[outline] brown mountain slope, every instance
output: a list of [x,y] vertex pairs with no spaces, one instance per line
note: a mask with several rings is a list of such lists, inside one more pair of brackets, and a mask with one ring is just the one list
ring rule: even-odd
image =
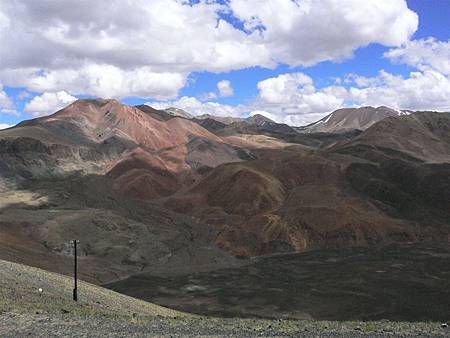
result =
[[[450,230],[450,161],[448,155],[450,131],[449,114],[429,113],[417,113],[413,115],[384,119],[350,141],[344,141],[331,148],[322,151],[298,153],[294,148],[289,152],[279,150],[255,152],[259,159],[238,164],[229,164],[218,167],[191,189],[183,194],[177,194],[167,200],[164,205],[178,211],[188,213],[222,230],[216,242],[223,247],[237,255],[244,256],[283,251],[301,251],[322,248],[357,246],[364,246],[395,241],[446,240]],[[442,164],[423,163],[425,159]]]
[[44,246],[50,254],[62,254],[61,243],[77,235],[87,244],[86,261],[93,266],[105,264],[118,276],[140,270],[153,269],[210,266],[216,259],[219,264],[228,264],[231,258],[217,248],[212,242],[238,256],[250,256],[278,252],[362,246],[401,241],[446,240],[449,230],[449,133],[448,114],[422,113],[382,120],[362,133],[349,133],[342,137],[298,133],[294,128],[264,120],[253,124],[244,121],[225,126],[223,130],[233,131],[227,136],[215,135],[193,121],[181,117],[155,118],[155,110],[125,106],[115,100],[94,100],[80,100],[51,116],[22,123],[17,127],[0,132],[0,231],[9,236],[17,235]]
[[71,240],[75,238],[80,240],[80,273],[83,279],[87,279],[97,283],[111,281],[142,271],[152,271],[152,273],[179,273],[187,270],[206,269],[234,264],[234,259],[212,244],[217,235],[213,230],[188,218],[178,215],[149,202],[126,198],[112,189],[113,181],[106,177],[93,175],[81,177],[68,177],[61,179],[31,181],[23,184],[22,189],[0,193],[0,257],[58,272],[70,272]]
[[195,118],[192,120],[199,124],[203,127],[210,131],[214,133],[222,129],[226,126],[226,124],[216,120],[208,117],[209,118],[198,119],[200,118]]
[[395,117],[403,114],[404,113],[382,106],[377,108],[368,106],[369,107],[349,108],[339,109],[326,116],[318,121],[298,129],[302,132],[310,133],[325,132],[331,133],[344,132],[351,130],[365,130],[377,122],[388,117]]
[[318,155],[299,155],[294,152],[277,158],[268,152],[258,160],[237,164],[220,165],[188,191],[173,196],[165,200],[164,205],[178,212],[187,213],[221,231],[216,243],[239,256],[249,256],[286,251],[302,251],[323,248],[336,248],[354,246],[364,246],[395,241],[416,241],[422,239],[439,239],[449,228],[435,217],[427,222],[412,221],[386,211],[377,199],[352,187],[353,181],[348,175],[348,166],[351,161],[337,163],[332,159]]
[[233,258],[211,244],[216,235],[200,224],[149,203],[129,198],[151,199],[171,194],[183,186],[190,184],[201,172],[225,162],[242,160],[237,150],[192,121],[177,117],[163,122],[136,108],[123,105],[114,100],[79,100],[51,116],[24,122],[17,127],[0,132],[0,238],[8,240],[8,245],[0,245],[0,257],[9,258],[58,271],[66,260],[68,240],[76,238],[81,240],[84,271],[82,275],[90,280],[103,282],[148,269],[177,271],[233,262]]
[[422,112],[417,112],[410,115],[397,117],[388,118],[376,124],[354,139],[335,147],[334,151],[351,154],[357,156],[374,158],[377,152],[382,156],[389,156],[388,153],[401,153],[412,158],[422,161],[433,162],[450,162],[450,113]]
[[[97,174],[111,173],[110,177],[117,179],[115,185],[121,192],[132,192],[131,196],[149,198],[165,195],[174,191],[186,182],[190,183],[197,175],[198,168],[210,168],[222,163],[242,160],[236,149],[225,143],[218,137],[196,123],[185,118],[175,117],[168,119],[161,118],[152,107],[146,106],[139,108],[123,105],[114,100],[92,99],[79,100],[50,116],[21,123],[18,127],[0,132],[0,172],[3,178],[0,187],[8,184],[6,177],[18,179],[22,177],[52,177],[80,172],[86,174],[92,173]],[[154,189],[150,187],[161,178],[169,178],[176,174],[181,174],[182,178],[163,180],[157,183],[162,187]],[[125,177],[121,177],[117,173],[125,174],[122,169],[114,170],[114,165],[125,166],[129,170]],[[148,193],[135,193],[136,188],[141,191],[149,189],[153,191]],[[205,151],[200,150],[203,143]]]
[[419,112],[406,116],[385,119],[376,124],[351,141],[342,143],[331,149],[336,153],[348,154],[356,158],[365,159],[366,163],[352,163],[346,171],[346,178],[351,184],[354,189],[382,203],[385,210],[396,217],[431,223],[435,222],[449,224],[450,217],[450,113]]

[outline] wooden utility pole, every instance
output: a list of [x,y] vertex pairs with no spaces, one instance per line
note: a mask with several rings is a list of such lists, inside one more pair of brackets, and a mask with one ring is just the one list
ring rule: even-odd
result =
[[73,240],[74,250],[74,283],[73,296],[73,300],[76,301],[78,300],[77,293],[77,242],[78,242],[77,240]]

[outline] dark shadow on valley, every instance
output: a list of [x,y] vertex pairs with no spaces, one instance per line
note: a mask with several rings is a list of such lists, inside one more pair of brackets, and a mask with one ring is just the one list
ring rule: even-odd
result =
[[147,274],[138,275],[105,286],[119,292],[175,309],[199,314],[230,317],[296,318],[322,320],[345,320],[446,321],[450,312],[450,249],[448,245],[439,245],[428,243],[414,244],[395,244],[379,247],[318,251],[306,253],[277,255],[250,259],[248,265],[233,269],[224,269],[210,272],[167,277],[158,277]]

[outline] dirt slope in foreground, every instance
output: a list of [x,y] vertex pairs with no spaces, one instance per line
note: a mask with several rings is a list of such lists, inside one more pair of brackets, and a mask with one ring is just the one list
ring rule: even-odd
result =
[[[162,316],[166,317],[185,316],[182,313],[127,296],[122,294],[81,281],[78,282],[79,300],[76,304],[72,299],[73,281],[70,277],[50,272],[40,269],[6,261],[0,259],[0,313],[30,311],[52,313],[56,312],[90,316],[131,316],[135,313],[141,316]],[[40,287],[43,291],[39,292]]]

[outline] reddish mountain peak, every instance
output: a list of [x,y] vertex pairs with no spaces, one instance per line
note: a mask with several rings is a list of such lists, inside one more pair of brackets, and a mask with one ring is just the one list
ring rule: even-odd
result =
[[79,99],[53,114],[46,118],[50,120],[54,118],[61,118],[76,117],[83,116],[89,118],[93,118],[94,116],[101,115],[108,111],[124,109],[129,106],[124,105],[115,99],[90,98],[88,99]]
[[79,99],[70,104],[61,110],[59,111],[71,111],[75,112],[79,110],[96,111],[104,109],[109,109],[115,106],[118,107],[124,105],[118,101],[114,99],[92,98],[86,99]]
[[78,99],[71,104],[72,105],[94,105],[99,107],[103,106],[107,104],[112,104],[123,105],[118,100],[114,99],[94,98],[80,98],[82,99]]
[[126,105],[114,99],[99,99],[80,99],[76,101],[54,114],[34,122],[46,128],[52,125],[62,125],[66,126],[57,130],[53,128],[53,132],[63,132],[77,128],[82,131],[83,135],[92,141],[101,142],[115,135],[129,139],[149,150],[157,150],[186,144],[194,135],[221,142],[219,138],[191,120],[171,116],[163,111],[157,110],[149,106],[143,105],[135,107]]

